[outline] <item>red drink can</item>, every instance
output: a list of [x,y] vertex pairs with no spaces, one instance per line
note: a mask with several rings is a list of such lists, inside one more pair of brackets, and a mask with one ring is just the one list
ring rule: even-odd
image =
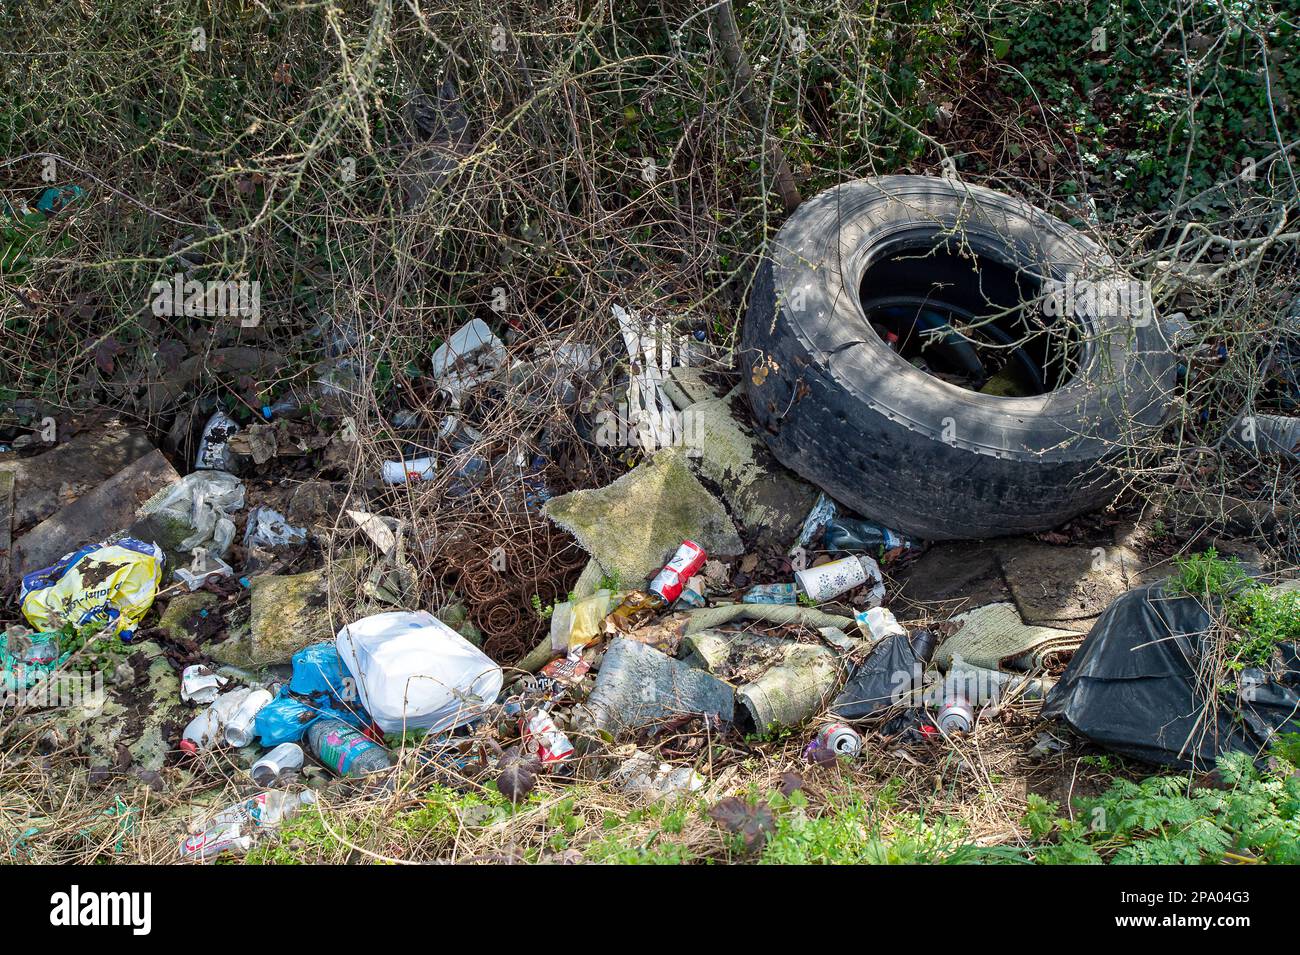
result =
[[657,594],[670,604],[677,600],[686,584],[704,565],[707,555],[703,548],[689,540],[684,540],[672,558],[650,583],[649,590]]

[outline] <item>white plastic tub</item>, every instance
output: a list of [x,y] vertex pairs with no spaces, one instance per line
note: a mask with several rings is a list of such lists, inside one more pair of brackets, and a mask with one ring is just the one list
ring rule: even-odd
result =
[[435,733],[454,728],[475,719],[500,693],[504,680],[500,667],[462,636],[425,611],[395,611],[368,616],[341,629],[335,640],[342,662],[355,677],[361,702],[384,732],[402,732],[408,729],[426,729]]

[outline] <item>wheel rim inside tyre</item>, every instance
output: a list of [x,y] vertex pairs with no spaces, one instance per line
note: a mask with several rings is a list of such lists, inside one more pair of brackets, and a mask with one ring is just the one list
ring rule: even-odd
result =
[[1069,381],[1076,366],[1077,328],[1046,319],[1040,307],[1041,280],[1030,272],[965,246],[960,253],[946,237],[912,235],[885,242],[873,250],[858,287],[862,311],[874,333],[903,359],[940,380],[991,397],[1019,397],[1037,395],[1060,388]]

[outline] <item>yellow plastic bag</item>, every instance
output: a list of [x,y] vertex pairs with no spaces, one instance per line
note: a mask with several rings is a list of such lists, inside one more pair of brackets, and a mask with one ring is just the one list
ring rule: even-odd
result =
[[24,576],[20,598],[22,611],[32,626],[42,631],[59,629],[67,623],[82,627],[101,621],[105,622],[104,634],[117,634],[125,642],[132,638],[138,625],[153,603],[162,579],[164,556],[158,544],[128,538],[114,542],[90,545],[63,557],[53,566]]
[[576,601],[557,604],[553,612],[551,629],[552,649],[557,652],[578,650],[599,636],[603,631],[604,620],[612,607],[617,606],[622,596],[607,589],[602,589],[589,596]]

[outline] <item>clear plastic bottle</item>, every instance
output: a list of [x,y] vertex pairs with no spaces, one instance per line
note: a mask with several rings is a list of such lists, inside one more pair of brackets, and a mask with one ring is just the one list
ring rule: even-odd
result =
[[271,828],[294,816],[305,806],[315,803],[315,794],[307,789],[297,795],[280,790],[267,790],[229,807],[216,815],[208,826],[231,824],[250,825],[257,828]]
[[339,776],[358,776],[387,769],[393,765],[391,756],[386,749],[367,738],[357,729],[339,720],[329,719],[319,719],[309,727],[306,738],[309,748],[320,762]]
[[267,790],[227,808],[208,820],[204,829],[182,839],[178,847],[181,859],[205,861],[228,852],[242,854],[252,847],[254,829],[274,829],[282,822],[298,814],[302,808],[315,802],[315,793],[305,791],[297,795],[278,790]]

